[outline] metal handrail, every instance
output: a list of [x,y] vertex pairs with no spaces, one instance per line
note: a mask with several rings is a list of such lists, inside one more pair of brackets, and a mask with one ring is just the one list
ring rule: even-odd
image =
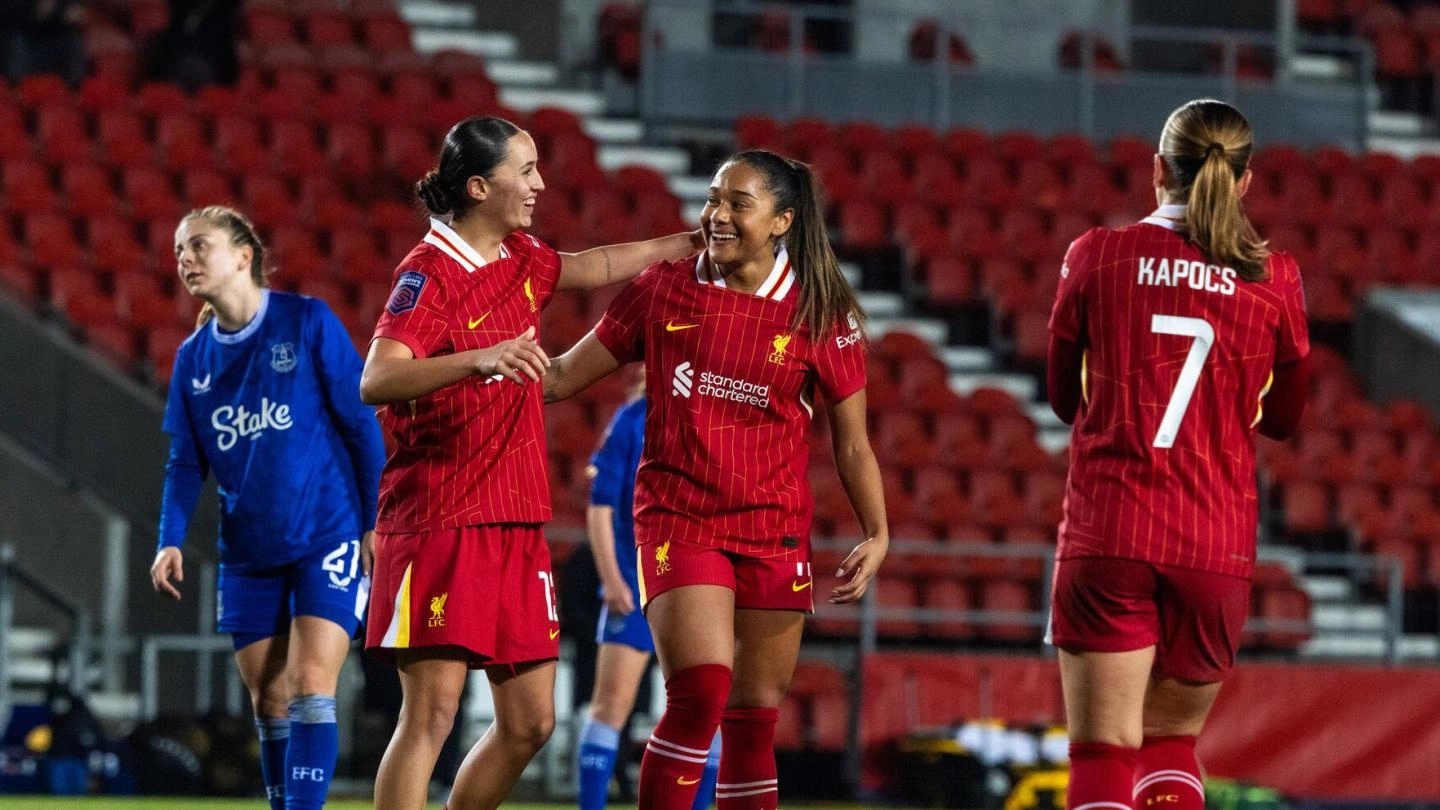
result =
[[[71,635],[67,643],[68,670],[65,684],[72,694],[83,696],[87,690],[86,680],[88,652],[91,645],[91,619],[88,611],[79,604],[17,562],[13,544],[2,544],[0,548],[0,640],[11,637],[14,625],[14,585],[19,585],[69,619]],[[8,723],[12,702],[10,696],[9,654],[5,644],[0,642],[0,713],[0,729]]]

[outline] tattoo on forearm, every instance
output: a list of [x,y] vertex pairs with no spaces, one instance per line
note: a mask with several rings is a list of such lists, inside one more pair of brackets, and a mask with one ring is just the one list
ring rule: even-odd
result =
[[602,249],[601,252],[605,262],[605,279],[607,284],[612,281],[612,265],[608,250]]

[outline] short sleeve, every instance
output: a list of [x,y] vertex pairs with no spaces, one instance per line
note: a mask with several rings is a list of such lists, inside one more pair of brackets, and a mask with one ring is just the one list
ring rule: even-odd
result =
[[637,438],[632,427],[631,409],[623,406],[616,413],[608,427],[600,447],[592,457],[591,461],[595,474],[591,484],[589,504],[619,508],[623,499],[623,487],[632,471],[626,469],[629,459],[637,457],[633,445]]
[[1284,286],[1279,323],[1277,333],[1276,364],[1298,361],[1308,355],[1310,348],[1305,298],[1302,280],[1298,266],[1290,254],[1279,254],[1276,270],[1281,276]]
[[621,365],[643,358],[645,351],[645,326],[648,321],[648,311],[663,265],[653,265],[624,287],[606,310],[595,329],[596,337],[617,360]]
[[553,297],[558,286],[561,267],[561,256],[555,249],[546,243],[528,234],[517,232],[515,235],[517,254],[534,287],[533,291],[539,308],[543,309]]
[[392,286],[392,291],[377,324],[374,337],[391,339],[403,343],[419,358],[435,355],[447,347],[449,337],[447,296],[443,284],[434,269],[421,264],[408,264],[397,269]]
[[1049,322],[1049,331],[1056,336],[1075,343],[1081,342],[1085,328],[1084,307],[1093,267],[1092,244],[1098,229],[1093,229],[1078,237],[1068,248],[1060,273],[1055,300]]
[[817,382],[824,397],[831,402],[840,402],[866,386],[866,363],[867,345],[863,329],[853,311],[845,320],[831,329],[815,348],[815,372]]

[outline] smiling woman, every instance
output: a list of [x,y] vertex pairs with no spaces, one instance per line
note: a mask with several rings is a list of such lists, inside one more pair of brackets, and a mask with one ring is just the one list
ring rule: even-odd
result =
[[698,257],[656,264],[620,293],[593,332],[553,363],[544,381],[547,400],[571,396],[626,361],[644,360],[649,408],[634,499],[640,597],[666,678],[667,708],[645,751],[638,799],[641,810],[682,810],[691,806],[716,727],[722,735],[716,805],[727,810],[776,806],[778,788],[772,744],[781,705],[799,653],[804,614],[814,609],[809,532],[813,508],[808,487],[806,431],[818,392],[823,396],[831,427],[836,466],[866,535],[845,560],[828,595],[832,603],[850,603],[863,596],[888,551],[881,476],[866,431],[864,317],[830,247],[817,182],[808,165],[755,149],[734,155],[716,171],[700,221],[708,249]]
[[477,116],[457,123],[447,135],[436,166],[417,183],[416,193],[433,215],[426,235],[396,268],[391,296],[376,328],[359,388],[365,401],[383,405],[382,422],[396,445],[382,476],[377,534],[375,592],[368,624],[367,649],[396,661],[404,693],[400,721],[377,773],[375,795],[377,808],[422,808],[438,753],[450,731],[469,668],[485,668],[491,685],[496,723],[466,757],[455,780],[450,805],[471,808],[497,807],[553,729],[555,664],[559,632],[549,554],[541,528],[550,513],[542,403],[538,382],[550,363],[536,341],[540,314],[558,289],[584,289],[630,278],[655,261],[682,257],[695,251],[699,234],[686,233],[564,255],[524,232],[546,187],[532,136],[504,119]]

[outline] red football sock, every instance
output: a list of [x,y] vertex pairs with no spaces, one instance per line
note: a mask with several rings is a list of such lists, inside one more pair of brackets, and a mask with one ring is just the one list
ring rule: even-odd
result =
[[1135,782],[1137,751],[1133,748],[1101,743],[1073,743],[1069,745],[1070,769],[1066,805],[1067,810],[1131,810],[1133,789]]
[[1136,808],[1147,808],[1163,804],[1165,810],[1203,810],[1205,804],[1203,780],[1195,753],[1196,738],[1192,736],[1145,737],[1138,756],[1139,765],[1138,776],[1134,791],[1134,800]]
[[638,791],[638,810],[690,810],[698,785],[702,778],[708,753],[728,698],[732,679],[732,669],[720,664],[705,664],[675,672],[666,681],[666,710],[648,743],[642,761]]
[[721,726],[721,757],[716,794],[716,810],[761,810],[778,807],[778,783],[773,741],[780,710],[776,708],[741,708],[725,710]]

